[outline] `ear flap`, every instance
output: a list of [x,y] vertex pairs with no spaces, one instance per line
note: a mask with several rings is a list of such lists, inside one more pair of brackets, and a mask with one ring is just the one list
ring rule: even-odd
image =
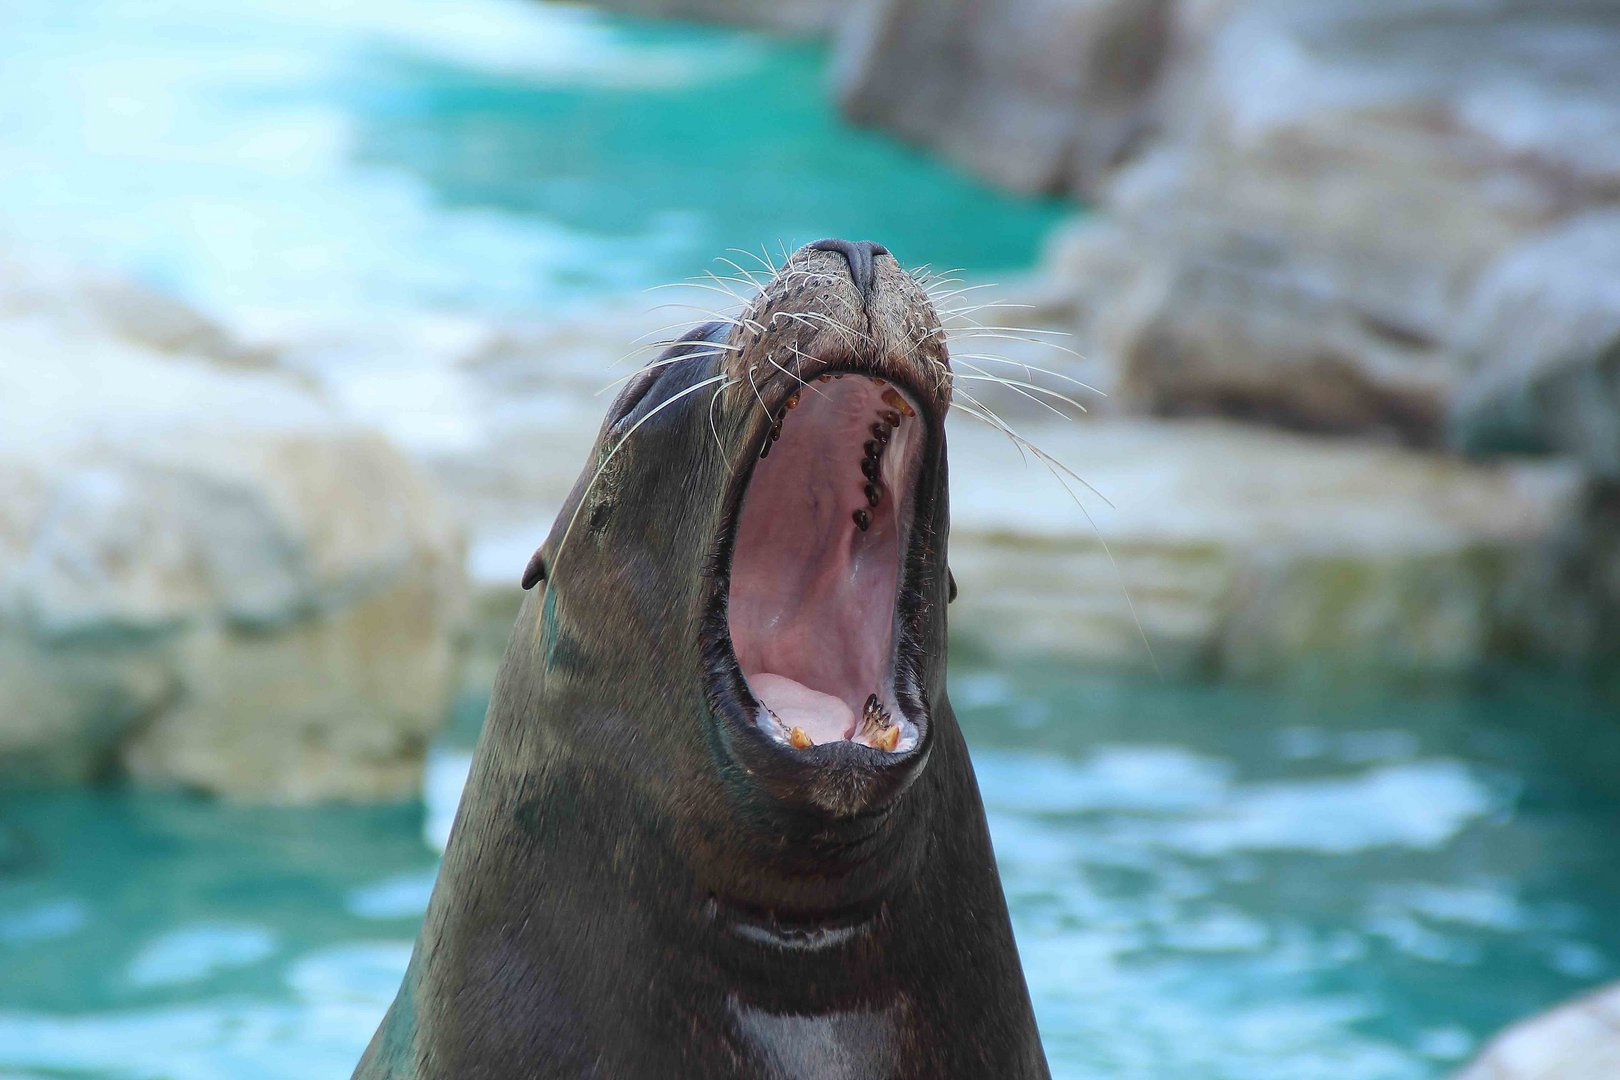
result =
[[521,581],[522,590],[528,590],[546,577],[546,569],[542,554],[543,548],[536,550],[526,566]]

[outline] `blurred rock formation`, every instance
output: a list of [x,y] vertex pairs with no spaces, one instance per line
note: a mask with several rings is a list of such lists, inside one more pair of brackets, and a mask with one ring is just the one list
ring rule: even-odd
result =
[[419,471],[386,440],[346,419],[299,380],[183,306],[136,288],[59,269],[7,261],[0,264],[0,696],[0,779],[12,784],[127,776],[140,782],[273,800],[405,796],[416,791],[427,742],[444,720],[454,690],[466,601],[461,534]]
[[1492,1040],[1474,1062],[1456,1076],[1456,1080],[1607,1080],[1620,1075],[1620,984],[1613,985],[1515,1024]]
[[1573,458],[1589,479],[1569,518],[1526,552],[1520,597],[1556,588],[1570,606],[1536,617],[1531,653],[1601,655],[1620,608],[1620,530],[1604,507],[1620,501],[1620,101],[1620,7],[1597,0],[1251,0],[872,0],[842,24],[836,88],[848,114],[936,148],[995,182],[1021,190],[1072,192],[1092,209],[1052,243],[1037,290],[1056,323],[1075,330],[1090,378],[1109,387],[1114,409],[1165,417],[1207,416],[1477,455],[1548,453]]
[[1152,129],[1158,85],[1165,73],[1174,0],[870,0],[842,25],[834,81],[843,110],[853,119],[889,128],[907,139],[934,147],[995,183],[1021,191],[1062,191],[1091,196]]
[[1571,623],[1592,604],[1575,553],[1560,550],[1568,531],[1580,536],[1592,485],[1569,461],[1476,463],[1361,441],[1319,439],[1216,420],[1170,422],[1130,417],[1101,417],[1070,425],[1021,420],[1018,428],[1061,461],[1082,464],[1086,481],[1114,499],[1112,508],[1091,497],[1089,522],[1037,464],[1025,469],[997,434],[974,424],[952,430],[952,563],[962,592],[952,611],[953,638],[1014,657],[1031,651],[1116,669],[1156,666],[1167,676],[1277,681],[1311,678],[1413,678],[1467,674],[1498,662],[1537,655],[1581,660],[1606,650],[1609,620],[1596,617],[1590,634],[1573,633]]
[[1115,361],[1129,405],[1161,415],[1218,414],[1324,432],[1381,432],[1411,443],[1483,450],[1539,448],[1571,452],[1610,476],[1620,461],[1620,275],[1616,263],[1620,234],[1620,7],[1600,0],[1214,0],[876,0],[843,27],[838,90],[849,114],[933,146],[995,181],[1021,189],[1073,191],[1097,211],[1055,245],[1048,271],[1072,293],[1089,333],[1084,349]]

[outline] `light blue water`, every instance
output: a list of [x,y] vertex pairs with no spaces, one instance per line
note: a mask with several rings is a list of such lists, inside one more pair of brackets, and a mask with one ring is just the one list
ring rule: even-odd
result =
[[[1121,681],[1042,670],[997,670],[959,663],[953,693],[974,752],[1027,974],[1055,1076],[1072,1080],[1411,1080],[1440,1076],[1498,1025],[1620,971],[1620,865],[1613,856],[1620,801],[1611,782],[1620,763],[1614,697],[1505,676],[1470,691],[1400,696],[1293,695]],[[0,1077],[130,1080],[294,1080],[346,1076],[398,984],[437,857],[423,833],[445,829],[482,703],[473,700],[438,754],[426,807],[247,810],[178,797],[80,793],[0,799]]]
[[1001,196],[887,140],[841,126],[823,90],[820,49],[709,28],[642,24],[536,0],[224,0],[14,0],[0,7],[0,235],[133,273],[212,308],[335,310],[430,306],[542,314],[569,300],[684,279],[710,268],[728,247],[771,250],[831,234],[881,238],[908,263],[991,271],[1026,267],[1060,208]]

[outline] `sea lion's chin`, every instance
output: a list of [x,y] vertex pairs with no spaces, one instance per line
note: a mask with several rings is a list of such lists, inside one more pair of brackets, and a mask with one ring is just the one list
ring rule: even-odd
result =
[[929,572],[915,526],[929,443],[928,417],[918,405],[921,394],[878,376],[848,370],[821,374],[774,406],[749,474],[740,478],[728,543],[719,545],[727,565],[723,624],[710,625],[730,646],[717,650],[724,719],[732,726],[731,748],[781,781],[821,786],[804,774],[814,771],[823,783],[848,770],[844,789],[920,762],[928,726],[926,697],[917,687],[918,653],[924,646],[902,613],[917,610],[919,577]]

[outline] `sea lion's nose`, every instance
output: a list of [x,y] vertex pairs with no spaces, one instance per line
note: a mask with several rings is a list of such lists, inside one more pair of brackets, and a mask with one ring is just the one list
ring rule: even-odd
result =
[[869,296],[875,280],[875,269],[874,264],[876,256],[890,254],[882,245],[869,241],[851,242],[834,238],[827,238],[812,243],[808,247],[842,254],[847,261],[853,281],[863,297]]

